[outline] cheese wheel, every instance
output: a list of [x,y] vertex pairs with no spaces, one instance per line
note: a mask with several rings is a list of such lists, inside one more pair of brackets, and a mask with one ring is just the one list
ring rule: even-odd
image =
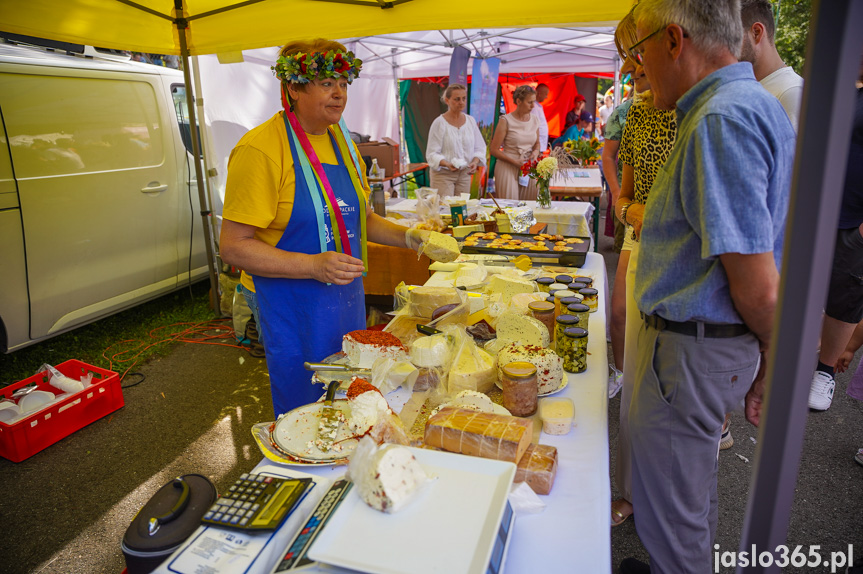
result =
[[502,368],[511,362],[518,361],[528,362],[535,366],[537,370],[538,393],[543,394],[559,389],[563,381],[564,372],[562,359],[552,348],[545,348],[534,345],[519,345],[515,343],[510,343],[503,347],[498,353],[498,377],[502,378]]
[[521,345],[530,345],[542,347],[548,347],[550,343],[550,335],[547,327],[540,321],[536,318],[515,313],[506,313],[499,318],[496,326],[497,338],[503,341],[517,343]]
[[449,347],[446,335],[433,335],[416,339],[410,346],[410,361],[418,367],[427,368],[440,367],[448,363],[449,355]]
[[431,318],[435,310],[446,305],[453,304],[460,304],[462,301],[460,293],[457,289],[449,287],[421,286],[409,290],[410,306],[410,314],[416,317]]
[[514,295],[521,293],[531,293],[536,291],[536,287],[534,282],[505,275],[494,275],[489,283],[487,291],[491,294],[501,294],[501,301],[508,304]]

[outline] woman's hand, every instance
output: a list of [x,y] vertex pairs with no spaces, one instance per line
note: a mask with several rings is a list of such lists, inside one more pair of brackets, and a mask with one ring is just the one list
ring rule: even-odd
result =
[[531,162],[536,161],[540,155],[540,151],[537,149],[533,149],[535,150],[532,150],[529,157]]
[[470,162],[468,166],[468,170],[470,174],[471,174],[475,173],[477,169],[479,164],[479,160],[475,158]]
[[459,170],[453,164],[446,160],[441,160],[439,165],[453,172]]
[[627,223],[632,226],[636,239],[640,239],[641,230],[642,230],[644,210],[644,205],[639,203],[633,202],[628,209],[626,213]]
[[842,373],[846,371],[850,365],[852,361],[855,353],[846,349],[840,356],[837,360],[834,368],[836,373]]
[[323,283],[330,283],[338,285],[346,285],[350,283],[355,279],[362,276],[364,269],[362,260],[353,257],[345,254],[332,251],[327,251],[319,254],[309,255],[312,259],[311,272],[312,278]]

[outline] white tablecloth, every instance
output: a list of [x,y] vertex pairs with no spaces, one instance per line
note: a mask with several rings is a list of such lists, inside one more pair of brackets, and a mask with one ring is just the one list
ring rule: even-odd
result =
[[[557,447],[559,459],[558,472],[551,494],[539,498],[548,505],[541,514],[518,516],[515,523],[504,568],[505,574],[520,574],[578,572],[605,574],[611,573],[609,453],[607,410],[607,381],[608,373],[606,333],[607,281],[605,265],[601,255],[589,252],[582,273],[594,277],[594,285],[606,300],[600,302],[598,311],[590,315],[587,370],[580,374],[569,374],[569,385],[554,397],[567,397],[573,400],[576,410],[575,427],[565,436],[540,435],[540,443]],[[332,480],[340,478],[345,472],[345,466],[319,467],[294,467],[277,465],[287,470],[293,469]],[[397,411],[408,398],[400,388],[386,397]],[[262,567],[268,561],[270,569],[274,563],[273,556],[285,550],[273,551],[268,548],[267,558],[258,561]],[[347,572],[326,565],[305,572]],[[443,277],[447,272],[436,272],[429,280],[430,284]],[[429,559],[433,560],[434,550],[434,541],[429,540]],[[270,570],[260,569],[256,566],[248,572],[268,574]],[[289,539],[282,526],[278,536],[280,541]],[[274,464],[265,458],[258,467]]]
[[[588,222],[594,210],[593,204],[586,201],[566,201],[552,202],[551,209],[542,209],[537,207],[535,201],[524,202],[533,209],[534,216],[537,222],[548,224],[548,233],[571,236],[592,237]],[[396,198],[387,202],[387,214],[397,214],[407,218],[415,217],[417,200],[413,199]],[[494,208],[481,208],[489,212]]]

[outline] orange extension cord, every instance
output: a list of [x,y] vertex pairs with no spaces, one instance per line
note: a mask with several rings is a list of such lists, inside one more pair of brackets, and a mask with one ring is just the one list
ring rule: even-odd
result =
[[[113,371],[116,363],[120,369],[126,364],[131,362],[120,377],[121,383],[132,368],[136,366],[140,359],[140,355],[149,349],[158,345],[169,342],[179,342],[222,346],[248,350],[247,347],[222,341],[229,340],[235,341],[234,331],[230,324],[231,318],[225,318],[197,323],[182,322],[156,328],[149,332],[151,342],[136,340],[127,340],[114,343],[103,351],[102,356],[109,364],[108,369]],[[110,354],[111,349],[126,343],[137,343],[136,346]],[[185,329],[166,335],[162,333],[165,329],[187,326]]]

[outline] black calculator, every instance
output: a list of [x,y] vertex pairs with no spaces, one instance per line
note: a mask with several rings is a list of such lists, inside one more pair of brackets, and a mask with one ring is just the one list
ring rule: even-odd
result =
[[307,552],[316,537],[353,486],[352,482],[343,479],[335,482],[324,496],[306,523],[299,531],[287,548],[282,559],[271,572],[271,574],[293,570],[300,570],[317,563],[307,557]]
[[272,530],[278,527],[314,485],[311,478],[286,478],[244,473],[228,490],[224,496],[218,499],[202,518],[204,524],[247,530]]

